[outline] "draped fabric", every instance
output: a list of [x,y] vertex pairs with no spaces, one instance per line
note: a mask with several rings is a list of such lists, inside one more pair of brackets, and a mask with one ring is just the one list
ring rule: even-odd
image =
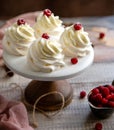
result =
[[28,118],[26,109],[23,103],[15,101],[8,101],[7,99],[0,95],[0,130],[33,130],[32,127],[29,126]]

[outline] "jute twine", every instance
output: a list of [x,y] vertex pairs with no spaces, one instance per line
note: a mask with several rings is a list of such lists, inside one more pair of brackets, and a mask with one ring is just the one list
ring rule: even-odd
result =
[[[34,127],[38,127],[38,122],[36,120],[36,110],[37,110],[43,114],[45,116],[49,118],[51,118],[59,113],[63,108],[65,104],[65,100],[63,94],[60,92],[54,91],[46,93],[37,98],[34,104],[35,105],[33,105],[26,101],[24,94],[24,92],[21,86],[16,83],[10,83],[10,87],[13,88],[19,88],[19,89],[21,92],[21,99],[26,106],[29,107],[33,108],[32,117],[33,117],[33,121],[32,126]],[[43,98],[47,96],[52,95],[52,94],[56,94],[60,95],[62,102],[61,107],[54,113],[50,115],[38,107],[38,105],[37,105],[39,101]]]

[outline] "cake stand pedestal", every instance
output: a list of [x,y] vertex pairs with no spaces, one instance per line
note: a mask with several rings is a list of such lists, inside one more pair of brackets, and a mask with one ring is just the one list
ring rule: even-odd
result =
[[49,94],[47,95],[42,98],[41,99],[38,103],[37,105],[39,109],[47,111],[51,111],[60,109],[63,103],[62,98],[60,94],[62,94],[64,98],[64,107],[70,103],[72,99],[73,95],[73,90],[72,88],[66,80],[50,81],[40,81],[35,80],[31,81],[28,85],[25,90],[25,95],[26,101],[33,105],[37,99],[41,97],[42,95]]
[[64,79],[72,78],[72,77],[77,75],[78,74],[86,68],[92,64],[94,57],[94,52],[92,47],[91,46],[91,51],[84,57],[79,59],[77,64],[73,65],[70,63],[70,59],[66,59],[67,66],[64,67],[59,70],[50,73],[36,72],[32,71],[27,64],[26,57],[27,56],[17,56],[11,55],[4,51],[3,53],[3,57],[6,65],[14,72],[18,74],[27,78],[33,79],[28,85],[25,90],[25,98],[26,100],[29,104],[33,105],[38,98],[42,97],[36,105],[39,109],[47,111],[59,110],[61,107],[63,103],[62,96],[64,97],[64,107],[68,105],[71,101],[73,96],[73,90],[69,83]]

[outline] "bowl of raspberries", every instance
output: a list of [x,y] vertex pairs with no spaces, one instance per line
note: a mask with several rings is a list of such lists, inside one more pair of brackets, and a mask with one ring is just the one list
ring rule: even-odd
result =
[[111,116],[114,111],[114,86],[112,85],[103,85],[96,87],[91,90],[88,95],[88,99],[89,105],[91,109],[91,110],[96,117],[101,118],[106,118],[110,116]]

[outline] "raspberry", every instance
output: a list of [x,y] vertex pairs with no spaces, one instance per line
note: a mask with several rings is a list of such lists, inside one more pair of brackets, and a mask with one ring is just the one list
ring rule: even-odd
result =
[[114,92],[114,87],[111,85],[109,85],[108,88],[110,91],[110,92]]
[[78,59],[76,58],[71,58],[71,63],[74,64],[78,63]]
[[95,95],[91,95],[89,99],[92,104],[96,106],[99,106],[101,104],[102,106],[102,95],[99,93]]
[[114,94],[110,95],[109,94],[107,98],[109,99],[107,100],[114,101]]
[[75,24],[74,25],[74,29],[76,30],[80,30],[82,27],[83,26],[79,23]]
[[94,97],[96,97],[92,94],[90,94],[89,97],[89,101],[94,104]]
[[80,94],[80,98],[84,98],[86,96],[86,92],[85,91],[81,91]]
[[18,19],[17,22],[18,25],[21,25],[26,23],[24,19]]
[[52,12],[48,9],[45,9],[43,13],[45,13],[43,14],[47,16],[47,17],[51,16]]
[[102,130],[102,124],[100,123],[96,123],[95,126],[95,130]]
[[102,99],[102,104],[103,106],[107,106],[108,100],[105,98]]
[[89,101],[95,106],[100,107],[113,107],[114,109],[114,87],[111,85],[105,85],[103,86],[99,86],[95,88],[91,91],[91,93],[89,97]]
[[96,88],[98,88],[100,92],[102,92],[102,88],[103,90],[104,86],[99,86]]
[[97,104],[100,104],[102,101],[102,95],[100,94],[96,94],[98,95],[95,95],[94,99]]
[[99,34],[99,39],[103,39],[105,37],[105,33],[101,32]]
[[111,96],[111,94],[107,95],[106,99],[109,100]]
[[106,87],[102,87],[101,92],[103,96],[104,97],[105,97],[110,94],[110,92],[108,88]]
[[98,88],[94,88],[92,91],[92,95],[93,93],[94,95],[100,92]]
[[49,39],[49,37],[47,33],[43,33],[42,36],[42,38]]

